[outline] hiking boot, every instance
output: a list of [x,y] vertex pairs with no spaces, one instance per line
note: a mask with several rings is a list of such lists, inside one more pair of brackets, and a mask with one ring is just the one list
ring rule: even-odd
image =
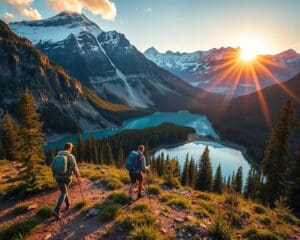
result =
[[54,215],[57,220],[61,220],[59,210],[55,209],[53,212]]

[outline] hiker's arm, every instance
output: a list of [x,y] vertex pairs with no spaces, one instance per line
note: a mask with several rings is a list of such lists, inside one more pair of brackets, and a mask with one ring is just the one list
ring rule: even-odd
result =
[[147,169],[146,168],[146,163],[145,156],[143,156],[142,159],[141,164],[141,168],[144,173]]
[[72,156],[71,166],[74,173],[77,178],[79,179],[80,176],[76,160],[74,156]]

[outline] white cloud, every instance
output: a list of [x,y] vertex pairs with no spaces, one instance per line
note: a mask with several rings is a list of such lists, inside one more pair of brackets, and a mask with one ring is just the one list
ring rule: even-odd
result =
[[12,6],[20,15],[28,19],[33,20],[41,19],[42,17],[42,16],[37,9],[32,8],[31,5],[34,1],[35,0],[6,0],[6,2]]
[[15,16],[12,14],[7,12],[5,13],[1,16],[3,20],[7,23],[15,21]]
[[46,0],[49,6],[54,10],[58,12],[63,11],[77,12],[80,13],[84,10],[87,10],[96,15],[100,15],[103,19],[108,20],[114,20],[116,16],[117,13],[115,3],[114,3],[109,0],[71,0],[67,1],[57,0]]

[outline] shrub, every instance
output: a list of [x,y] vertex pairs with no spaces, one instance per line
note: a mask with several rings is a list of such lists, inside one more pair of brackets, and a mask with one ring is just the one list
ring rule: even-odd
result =
[[154,228],[146,226],[141,226],[143,227],[138,227],[133,230],[129,235],[127,239],[130,240],[160,240],[161,238],[158,234],[156,230]]
[[114,192],[109,195],[105,201],[105,202],[109,202],[118,204],[123,205],[127,203],[128,201],[128,194],[124,192],[120,191],[116,192]]
[[255,228],[252,228],[245,230],[242,234],[243,237],[249,240],[279,240],[279,238],[273,233],[269,231],[265,230],[260,230]]
[[261,218],[258,220],[265,225],[268,226],[270,226],[272,223],[272,221],[269,217],[265,216]]
[[33,217],[23,221],[13,224],[5,229],[0,231],[0,239],[12,240],[17,239],[21,237],[24,238],[30,234],[41,222],[36,218]]
[[188,199],[182,196],[175,194],[165,194],[161,199],[162,202],[166,202],[168,206],[175,206],[176,208],[183,209],[188,209],[190,208],[190,204]]
[[195,216],[200,219],[205,218],[209,218],[210,216],[208,212],[206,212],[208,211],[204,209],[200,209],[195,211]]
[[231,231],[228,225],[223,221],[222,221],[220,217],[217,217],[214,221],[213,223],[208,230],[208,234],[211,239],[214,240],[230,240],[232,239],[231,235]]
[[236,193],[227,193],[225,196],[225,198],[224,203],[229,205],[233,207],[237,207],[239,205],[239,201],[238,196]]
[[212,199],[211,198],[208,194],[204,193],[199,193],[197,196],[197,198],[208,201]]
[[100,212],[99,217],[100,221],[105,222],[112,220],[116,217],[120,209],[120,205],[118,204],[110,204],[112,205],[107,205],[102,208]]
[[214,214],[216,210],[216,205],[215,203],[203,200],[197,200],[196,203],[197,204],[200,206],[201,206],[205,209],[211,214]]
[[29,211],[29,207],[31,203],[29,202],[25,202],[17,204],[15,208],[13,209],[12,213],[15,215],[19,215],[25,213]]
[[109,175],[102,175],[99,179],[107,188],[111,190],[115,190],[120,188],[124,185],[123,184],[118,178],[113,177]]
[[84,208],[90,204],[89,201],[86,200],[82,201],[84,200],[80,201],[79,200],[76,204],[75,202],[74,208],[79,210],[80,209]]
[[279,212],[278,214],[277,212],[277,217],[284,222],[290,224],[300,226],[300,220],[295,216],[288,212]]
[[152,226],[152,227],[156,225],[156,220],[155,216],[151,213],[143,212],[134,211],[136,212],[132,212],[126,215],[119,221],[126,229],[131,230],[136,226]]
[[255,213],[260,214],[265,214],[266,213],[266,209],[263,207],[259,205],[255,205],[253,209]]
[[41,209],[40,208],[36,214],[39,218],[44,219],[46,219],[52,216],[53,214],[52,210],[54,206],[52,205],[47,205],[43,206]]
[[150,211],[150,209],[149,205],[148,205],[145,203],[141,203],[139,204],[138,204],[132,208],[132,211],[135,212],[141,212]]
[[160,195],[161,191],[160,187],[156,185],[153,185],[149,186],[149,190],[148,188],[149,194],[154,195]]

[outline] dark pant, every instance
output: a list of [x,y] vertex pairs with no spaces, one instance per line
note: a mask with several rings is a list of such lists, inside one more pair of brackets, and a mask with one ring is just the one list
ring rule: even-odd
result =
[[143,181],[143,176],[141,172],[140,173],[136,173],[130,172],[129,173],[131,184],[135,184],[138,180],[139,183],[142,183]]
[[65,201],[66,205],[69,205],[70,203],[68,195],[68,189],[71,183],[71,180],[67,180],[65,181],[57,181],[58,186],[61,192],[60,196],[59,196],[55,210],[59,212],[59,211],[61,208],[63,202]]

